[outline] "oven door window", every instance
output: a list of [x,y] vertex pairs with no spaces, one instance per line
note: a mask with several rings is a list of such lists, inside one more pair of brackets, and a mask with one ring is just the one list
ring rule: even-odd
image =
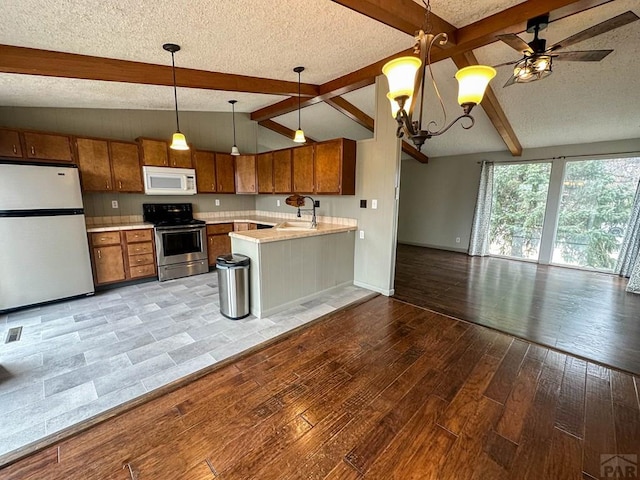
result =
[[201,232],[199,231],[175,232],[176,233],[171,232],[163,233],[163,250],[165,256],[171,256],[192,253],[197,253],[202,251]]

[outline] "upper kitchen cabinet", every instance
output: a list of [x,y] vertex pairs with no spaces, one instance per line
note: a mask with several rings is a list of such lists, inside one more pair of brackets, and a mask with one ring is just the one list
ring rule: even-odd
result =
[[179,168],[193,168],[192,153],[193,149],[191,148],[188,150],[175,150],[170,148],[168,149],[169,155],[169,166]]
[[254,194],[258,192],[257,187],[257,178],[256,155],[240,155],[235,157],[235,184],[236,186],[235,193],[249,193]]
[[309,194],[314,193],[314,145],[308,145],[306,146],[297,147],[292,149],[293,193],[302,193]]
[[215,167],[217,186],[217,193],[235,193],[235,176],[234,159],[230,154],[216,153],[215,156]]
[[285,149],[272,152],[273,154],[273,193],[287,194],[293,192],[292,173],[292,149]]
[[34,132],[23,132],[26,149],[26,158],[48,161],[73,162],[74,160],[71,145],[71,140],[69,136],[63,135]]
[[23,152],[19,132],[16,130],[4,129],[0,129],[0,157],[23,158]]
[[269,152],[256,155],[257,175],[257,185],[258,193],[270,194],[274,192],[274,184],[273,153]]
[[141,152],[141,161],[142,165],[155,166],[169,166],[169,161],[168,146],[165,141],[139,137],[141,138],[136,139],[140,146]]
[[214,193],[217,191],[216,186],[215,163],[215,153],[213,152],[200,150],[195,150],[193,155],[194,167],[196,171],[196,175],[197,189],[198,193]]
[[78,137],[76,141],[77,159],[80,172],[83,191],[111,191],[114,189],[109,155],[108,140],[104,140]]
[[351,195],[355,194],[356,143],[356,141],[342,138],[318,143],[315,144],[314,165],[315,193],[320,194]]
[[109,141],[110,156],[111,162],[114,189],[119,192],[143,193],[143,182],[139,156],[139,149],[136,143],[129,142]]

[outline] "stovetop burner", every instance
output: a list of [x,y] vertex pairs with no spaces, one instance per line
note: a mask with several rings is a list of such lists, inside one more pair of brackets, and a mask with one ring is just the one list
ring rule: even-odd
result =
[[186,226],[193,226],[206,224],[201,220],[197,220],[193,218],[192,203],[178,203],[176,204],[143,204],[143,217],[144,221],[151,222],[157,227]]

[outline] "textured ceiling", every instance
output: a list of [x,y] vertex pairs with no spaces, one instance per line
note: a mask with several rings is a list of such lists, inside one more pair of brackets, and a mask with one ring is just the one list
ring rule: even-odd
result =
[[[193,0],[187,3],[175,1],[3,0],[3,18],[12,20],[0,23],[0,44],[5,44],[170,65],[170,55],[162,49],[162,43],[175,42],[183,47],[176,55],[176,66],[293,81],[298,78],[291,68],[304,64],[303,83],[322,84],[412,46],[412,38],[328,0],[271,0],[267,2]],[[640,118],[636,112],[640,99],[640,85],[635,50],[640,43],[640,21],[568,48],[574,50],[613,48],[615,52],[599,63],[558,62],[551,77],[536,83],[501,88],[510,73],[510,67],[500,67],[492,87],[524,148],[640,137]],[[0,105],[132,109],[173,109],[171,87],[166,87],[8,74],[0,74]],[[430,156],[501,150],[506,147],[480,107],[475,110],[476,126],[467,132],[456,126],[444,136],[430,140],[424,150]],[[237,111],[250,112],[284,99],[278,96],[179,88],[178,98],[181,111],[229,111],[228,99],[237,98]],[[372,134],[324,103],[302,110],[302,125],[309,136],[320,139],[342,136],[359,139]],[[552,43],[629,9],[640,15],[639,0],[617,0],[551,24],[542,35]],[[432,11],[459,28],[518,3],[512,0],[433,0]],[[453,63],[448,59],[433,67],[450,119],[458,115]],[[518,58],[517,52],[498,42],[474,51],[482,63],[497,64]],[[371,117],[375,111],[373,85],[343,96]],[[441,118],[432,92],[427,92],[425,120]],[[297,128],[297,115],[292,113],[273,119],[290,128]],[[531,35],[521,34],[528,41]]]

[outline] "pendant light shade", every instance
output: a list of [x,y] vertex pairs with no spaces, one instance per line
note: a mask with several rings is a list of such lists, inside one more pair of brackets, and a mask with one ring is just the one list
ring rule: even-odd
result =
[[163,45],[163,49],[171,53],[172,61],[173,84],[174,90],[174,100],[176,119],[176,131],[172,137],[172,142],[169,148],[176,150],[190,150],[185,137],[180,131],[177,98],[177,93],[175,69],[174,53],[180,50],[180,45],[168,43]]
[[492,67],[481,65],[473,65],[461,69],[454,75],[459,84],[458,103],[462,106],[466,104],[480,104],[490,80],[496,75],[496,70]]
[[298,74],[298,120],[299,120],[298,124],[298,128],[295,133],[293,141],[296,143],[306,143],[306,139],[303,130],[301,129],[300,114],[301,107],[300,106],[300,86],[301,82],[300,77],[301,72],[304,71],[305,68],[301,66],[295,68],[292,70]]
[[234,156],[239,156],[240,154],[239,150],[236,144],[236,140],[235,119],[235,103],[237,103],[237,100],[229,100],[229,102],[232,106],[232,112],[233,134],[233,145],[231,151],[231,155]]

